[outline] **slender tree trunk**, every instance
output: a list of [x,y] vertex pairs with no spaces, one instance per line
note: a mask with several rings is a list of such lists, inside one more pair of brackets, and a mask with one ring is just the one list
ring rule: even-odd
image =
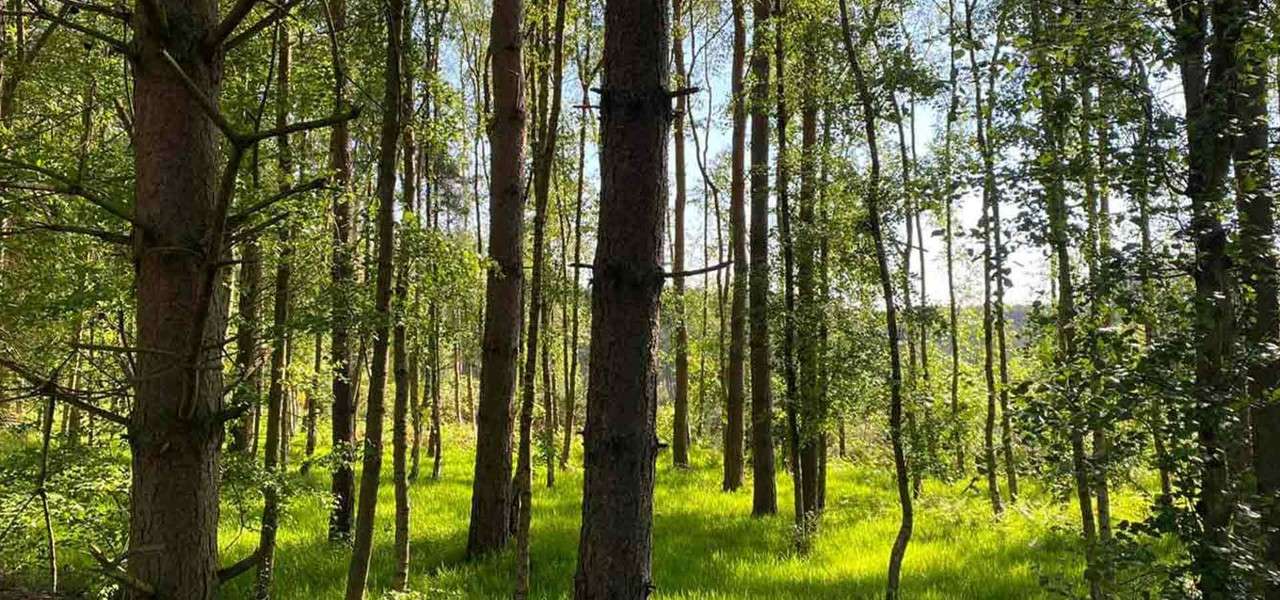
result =
[[524,98],[521,88],[524,78],[521,49],[523,0],[495,0],[491,19],[490,42],[494,110],[490,136],[490,220],[489,253],[494,264],[487,276],[475,471],[467,552],[471,558],[503,547],[509,536],[511,498],[512,402],[521,325],[522,304],[521,293],[523,279],[522,258],[524,176],[523,172],[526,118]]
[[[570,299],[572,303],[571,324],[571,350],[569,360],[567,380],[569,384],[566,391],[567,404],[564,417],[563,446],[560,461],[560,468],[566,468],[572,451],[572,441],[575,434],[575,419],[577,392],[578,355],[580,295],[580,268],[574,267]],[[585,115],[580,117],[578,135],[576,200],[575,206],[573,264],[581,264],[582,220],[585,184],[585,156],[587,121]],[[578,64],[580,80],[582,102],[585,106],[589,101],[590,78],[582,76],[583,67],[590,61],[590,46],[588,41],[583,58]]]
[[[241,252],[241,265],[239,271],[239,291],[237,309],[238,315],[236,369],[239,383],[232,395],[234,405],[251,405],[255,407],[259,404],[258,390],[260,386],[259,366],[258,329],[261,276],[261,251],[256,235],[243,244]],[[249,410],[232,425],[229,451],[251,454],[255,433],[253,411]]]
[[1003,391],[995,376],[995,329],[998,306],[992,293],[994,285],[1003,275],[999,269],[998,249],[993,241],[999,237],[998,205],[992,148],[987,134],[989,122],[986,111],[990,105],[983,102],[981,72],[978,67],[971,12],[974,6],[968,3],[966,14],[966,35],[970,68],[974,87],[974,102],[976,117],[976,132],[983,165],[983,205],[981,229],[983,237],[983,330],[984,358],[983,369],[986,385],[987,408],[984,430],[984,460],[990,500],[995,514],[1004,511],[999,488],[994,436],[995,430],[997,399],[1002,397]]
[[745,358],[748,281],[748,263],[746,253],[746,211],[745,144],[747,107],[744,92],[744,65],[746,50],[745,0],[732,0],[734,26],[732,80],[732,119],[733,123],[731,159],[730,242],[733,267],[728,374],[728,393],[724,451],[724,476],[722,487],[725,491],[736,491],[742,484],[743,466],[745,383],[744,362]]
[[[801,462],[801,436],[799,415],[803,396],[798,383],[798,369],[815,369],[816,365],[805,362],[798,366],[796,357],[797,335],[795,259],[796,236],[792,228],[789,188],[789,170],[787,158],[787,127],[790,116],[786,98],[785,34],[782,30],[784,12],[778,12],[778,30],[774,40],[774,54],[777,85],[777,115],[778,147],[777,174],[778,223],[783,255],[784,317],[784,333],[782,343],[784,366],[785,404],[788,434],[788,449],[787,462],[792,473],[793,489],[793,509],[797,530],[804,532],[806,510],[805,495],[805,479]],[[802,144],[802,161],[813,160],[812,148]],[[804,103],[808,107],[812,90],[806,86]],[[804,170],[807,165],[802,162],[802,193],[804,193]],[[805,62],[806,70],[810,62]]]
[[[332,127],[329,142],[329,165],[336,190],[332,205],[334,219],[332,261],[330,276],[332,284],[330,363],[332,371],[331,450],[337,458],[332,474],[331,487],[333,502],[329,523],[329,540],[345,539],[350,536],[355,494],[353,470],[356,414],[353,382],[355,376],[351,359],[349,324],[352,311],[350,293],[355,285],[352,237],[352,209],[349,198],[351,169],[349,129],[345,122]],[[346,0],[329,0],[328,11],[334,74],[333,88],[336,112],[346,108],[346,69],[336,41],[346,27]]]
[[[875,103],[858,56],[860,50],[853,38],[846,0],[839,0],[844,42],[857,87],[862,110],[871,164],[865,199],[870,229],[875,246],[878,269],[885,307],[887,340],[890,358],[890,434],[893,450],[897,488],[901,510],[901,523],[890,554],[886,600],[898,600],[901,566],[913,529],[912,497],[902,435],[902,418],[901,363],[896,305],[894,300],[893,279],[889,269],[887,253],[883,237],[879,202],[880,162],[877,142],[876,111]],[[869,34],[875,36],[873,27]]]
[[[1056,265],[1055,274],[1057,342],[1056,363],[1064,368],[1076,355],[1075,323],[1076,313],[1069,247],[1069,217],[1064,180],[1063,152],[1065,120],[1058,98],[1060,92],[1057,80],[1045,78],[1037,90],[1043,106],[1051,108],[1045,112],[1041,126],[1044,148],[1038,162],[1049,165],[1044,176],[1046,212],[1048,217],[1050,249]],[[1097,537],[1088,467],[1085,452],[1084,437],[1087,426],[1075,382],[1068,381],[1065,388],[1067,393],[1072,467],[1081,519],[1085,559],[1085,579],[1089,585],[1091,598],[1097,599],[1103,597],[1097,562]],[[1032,26],[1038,50],[1032,54],[1033,65],[1041,69],[1055,68],[1046,49],[1049,38],[1044,29],[1041,13],[1035,12]],[[966,16],[966,26],[969,40],[972,36],[971,9]],[[1052,11],[1045,13],[1052,20]],[[1043,4],[1036,9],[1045,9]]]
[[[265,600],[272,597],[276,538],[279,524],[280,480],[287,469],[283,460],[287,449],[284,434],[284,410],[287,399],[286,382],[290,355],[290,336],[287,328],[290,314],[292,264],[292,245],[290,229],[287,225],[279,228],[279,242],[280,254],[277,264],[273,312],[271,364],[267,426],[264,450],[264,470],[268,476],[264,488],[264,503],[258,551],[258,566],[254,589],[254,597],[259,600]],[[291,61],[291,40],[288,27],[280,26],[277,33],[278,56],[275,125],[279,129],[287,124],[291,103],[290,79]],[[289,135],[277,137],[277,158],[280,180],[279,189],[284,190],[291,185],[293,166],[292,153]]]
[[751,93],[751,220],[750,267],[750,347],[752,406],[753,515],[759,516],[777,513],[776,489],[772,433],[772,412],[770,354],[768,335],[768,310],[769,266],[768,262],[769,168],[769,120],[768,116],[770,35],[771,0],[754,0],[753,5],[753,41],[751,67],[753,76]]
[[394,241],[394,211],[397,143],[400,137],[402,38],[402,0],[390,0],[384,10],[386,37],[385,78],[377,173],[377,190],[379,201],[377,220],[378,249],[375,300],[376,323],[371,362],[370,387],[367,404],[364,448],[357,517],[352,554],[347,577],[346,600],[363,600],[373,546],[373,532],[382,462],[384,407],[392,293]]
[[[393,374],[395,387],[392,412],[393,446],[393,461],[392,478],[394,497],[394,525],[393,552],[395,559],[395,570],[392,581],[392,590],[403,591],[407,590],[410,559],[410,513],[408,459],[411,382],[410,372],[419,366],[410,362],[406,319],[409,310],[408,286],[413,275],[409,247],[403,229],[413,221],[402,220],[393,294],[396,317],[393,328]],[[414,214],[417,191],[416,160],[413,121],[414,113],[412,60],[405,60],[404,51],[411,51],[413,37],[410,27],[402,27],[401,52],[401,74],[403,81],[399,101],[400,135],[403,145],[401,184],[403,216]],[[401,23],[412,23],[412,8],[409,2],[402,2]]]
[[[672,445],[672,460],[677,467],[689,466],[689,388],[688,339],[685,299],[685,282],[682,276],[673,277],[674,292],[675,350],[675,368],[676,372]],[[675,174],[674,233],[672,270],[678,273],[685,270],[686,164],[684,130],[686,115],[688,108],[687,96],[681,95],[676,98],[675,118],[673,127]],[[680,21],[684,4],[683,0],[672,0],[673,39],[672,46],[676,71],[673,78],[674,88],[684,88],[687,83],[684,52],[684,28]]]
[[651,550],[656,453],[658,315],[663,281],[662,242],[667,199],[667,144],[671,114],[668,90],[669,22],[665,4],[608,0],[605,7],[604,88],[601,98],[601,202],[597,252],[593,265],[591,359],[584,438],[585,458],[582,521],[574,597],[578,600],[642,600],[652,593]]
[[945,227],[944,231],[948,293],[949,345],[951,364],[949,388],[952,435],[952,443],[955,454],[957,473],[963,478],[967,469],[966,461],[963,420],[959,400],[960,359],[958,328],[958,308],[954,270],[954,243],[955,227],[953,221],[954,205],[957,188],[954,175],[953,132],[959,107],[959,86],[956,56],[957,43],[954,0],[948,0],[949,88],[949,99],[944,132],[944,161],[946,182],[944,187]]
[[802,508],[802,527],[809,528],[815,526],[819,511],[820,450],[819,445],[823,419],[820,340],[819,324],[822,320],[820,301],[818,297],[816,257],[818,246],[816,236],[819,229],[816,219],[815,206],[818,183],[817,115],[819,99],[814,84],[818,66],[815,48],[805,47],[802,75],[803,86],[801,183],[799,201],[797,259],[799,303],[798,316],[799,402],[803,421],[799,466]]
[[[309,386],[306,398],[306,415],[305,420],[306,432],[305,459],[299,470],[303,474],[308,473],[315,453],[317,442],[317,426],[319,406],[319,396],[318,389],[314,384]],[[314,340],[313,381],[319,381],[323,347],[323,336],[317,333]]]

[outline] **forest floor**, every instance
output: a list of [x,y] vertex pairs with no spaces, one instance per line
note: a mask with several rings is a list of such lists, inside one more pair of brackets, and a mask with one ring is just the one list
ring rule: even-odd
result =
[[[794,549],[791,477],[778,473],[779,514],[765,518],[752,518],[750,478],[739,492],[722,493],[719,455],[711,449],[695,449],[691,469],[673,469],[669,451],[659,455],[655,510],[653,573],[656,599],[859,599],[882,598],[889,550],[900,515],[889,465],[831,459],[826,508],[818,537],[805,556]],[[982,483],[926,481],[903,571],[901,592],[906,599],[1017,599],[1081,597],[1082,562],[1074,505],[1039,488],[1027,478],[1023,497],[994,519]],[[510,598],[515,564],[511,550],[473,563],[464,560],[471,492],[472,442],[469,430],[447,428],[442,478],[430,480],[431,458],[422,456],[422,476],[411,486],[411,594],[395,596],[386,593],[392,577],[393,498],[390,455],[384,461],[369,598]],[[89,451],[58,453],[67,466],[56,469],[50,489],[77,488],[51,495],[65,587],[102,583],[85,551],[88,543],[123,545],[123,523],[127,509],[128,460],[114,444]],[[328,600],[343,595],[350,549],[327,541],[329,471],[321,464],[299,475],[301,440],[296,438],[276,556],[275,597],[281,600]],[[532,535],[532,597],[569,598],[576,564],[582,479],[580,466],[557,472],[555,486],[547,490],[544,468],[535,471]],[[235,474],[235,460],[227,460],[230,471],[224,479],[220,554],[225,564],[249,554],[257,544],[261,496],[250,478]],[[0,582],[7,562],[10,575],[42,583],[43,528],[36,509],[23,510],[16,536],[0,545]],[[0,514],[8,524],[29,492],[16,481],[38,465],[38,439],[0,436],[0,472],[16,484],[0,492]],[[1128,487],[1113,491],[1114,520],[1140,518],[1150,500]],[[242,575],[222,595],[227,599],[248,598],[253,575]],[[86,485],[86,473],[104,473],[111,475]]]
[[[711,450],[695,451],[690,469],[674,469],[667,451],[659,456],[655,509],[653,574],[656,598],[703,599],[842,599],[883,597],[889,548],[898,526],[899,512],[890,468],[833,460],[829,468],[827,507],[818,538],[807,556],[794,551],[791,479],[783,473],[778,476],[779,515],[752,519],[750,479],[737,493],[722,493],[719,456]],[[1073,518],[1074,504],[1060,502],[1035,489],[995,520],[982,486],[928,481],[917,505],[915,531],[904,562],[902,596],[913,599],[1023,599],[1055,597],[1047,589],[1078,591],[1083,564]],[[510,598],[514,571],[512,551],[472,563],[463,561],[470,504],[472,459],[461,431],[447,432],[441,480],[430,481],[430,458],[423,456],[423,476],[411,486],[411,598]],[[279,600],[315,600],[342,596],[349,551],[326,541],[328,480],[321,470],[299,481],[279,537],[276,589]],[[545,469],[535,471],[531,553],[533,598],[570,598],[577,551],[582,480],[580,467],[557,472],[554,489],[546,489]],[[393,572],[392,538],[393,492],[387,473],[381,490],[370,588],[376,594],[388,588]],[[257,541],[256,529],[240,530],[237,517],[224,509],[223,557],[246,556]],[[1146,501],[1137,493],[1115,493],[1117,519],[1139,515]],[[251,577],[242,577],[227,598],[246,597]]]

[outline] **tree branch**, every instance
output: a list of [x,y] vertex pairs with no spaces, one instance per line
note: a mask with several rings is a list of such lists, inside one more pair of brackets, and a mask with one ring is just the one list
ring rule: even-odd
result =
[[[26,170],[40,174],[53,180],[61,185],[35,184],[22,185],[22,189],[51,192],[81,197],[86,200],[111,214],[132,224],[136,227],[144,228],[124,206],[113,200],[109,199],[83,187],[80,183],[49,169],[0,155],[0,164],[6,164],[16,168]],[[7,185],[14,187],[22,184],[0,184],[0,187]]]
[[277,8],[266,16],[247,28],[242,32],[231,37],[222,43],[224,53],[229,53],[231,50],[266,28],[272,25],[288,14],[289,9],[301,3],[304,0],[290,0],[284,4],[277,6]]
[[97,406],[81,399],[69,390],[58,385],[50,378],[42,377],[33,370],[12,360],[0,356],[0,366],[8,369],[27,381],[39,392],[55,400],[63,402],[91,413],[106,420],[127,428],[131,424],[128,418]]
[[229,217],[229,226],[234,228],[244,224],[250,216],[292,196],[324,187],[328,179],[324,177],[318,177],[306,183],[291,187],[247,207]]
[[220,584],[223,584],[246,572],[260,561],[261,555],[261,547],[248,556],[226,567],[222,568],[217,571],[217,576]]

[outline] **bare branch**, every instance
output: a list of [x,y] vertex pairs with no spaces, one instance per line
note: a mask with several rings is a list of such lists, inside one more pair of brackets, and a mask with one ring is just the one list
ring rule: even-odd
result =
[[35,12],[43,19],[81,33],[104,43],[120,54],[128,56],[133,55],[128,43],[103,32],[74,22],[64,17],[67,11],[68,6],[64,6],[62,10],[56,14],[51,12],[41,4],[35,1],[31,0],[30,4]]
[[235,144],[240,137],[214,103],[188,75],[179,64],[167,50],[162,50],[163,57],[177,73],[184,86],[218,128]]
[[33,226],[36,229],[65,233],[72,233],[90,236],[109,243],[124,245],[129,245],[132,239],[126,235],[93,228],[82,227],[70,225],[43,223],[38,223]]
[[319,177],[303,184],[291,187],[249,206],[229,217],[229,225],[234,228],[244,224],[250,216],[292,196],[324,187],[328,181],[325,177]]
[[310,130],[328,127],[357,118],[361,111],[361,106],[356,106],[346,112],[332,115],[324,118],[290,124],[283,127],[257,132],[242,138],[243,143],[250,144],[258,142],[262,140]]
[[246,572],[258,563],[261,557],[261,549],[259,548],[248,556],[233,564],[218,570],[217,575],[220,584],[224,584],[232,579]]
[[51,378],[43,377],[31,369],[15,361],[6,358],[0,357],[0,367],[4,367],[27,381],[41,393],[52,399],[71,405],[91,413],[104,419],[127,428],[130,423],[128,418],[117,414],[80,399],[75,393],[55,383]]
[[211,33],[206,42],[206,48],[215,49],[231,36],[234,30],[245,20],[259,0],[238,0],[222,21]]
[[105,555],[102,550],[90,543],[88,552],[100,565],[104,575],[146,596],[155,596],[155,590],[153,586],[135,577],[120,567],[120,560],[112,560]]
[[[124,206],[84,187],[80,183],[49,169],[0,155],[0,164],[6,164],[16,168],[38,173],[55,181],[60,185],[43,185],[39,184],[27,185],[22,188],[36,191],[44,191],[81,197],[109,213],[130,223],[137,227],[144,228]],[[1,184],[11,186],[14,184]]]
[[229,52],[239,45],[286,16],[291,8],[301,3],[304,0],[290,0],[284,4],[278,6],[273,11],[241,32],[223,42],[223,52]]

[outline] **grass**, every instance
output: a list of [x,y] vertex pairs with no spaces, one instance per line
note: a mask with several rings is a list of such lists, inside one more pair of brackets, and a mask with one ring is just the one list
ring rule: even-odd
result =
[[[653,573],[656,598],[712,600],[771,598],[825,599],[877,598],[883,595],[889,547],[898,526],[899,513],[889,468],[834,461],[830,467],[826,510],[820,535],[806,556],[793,551],[790,477],[778,475],[779,515],[752,519],[750,481],[739,492],[721,493],[718,456],[711,450],[694,451],[692,469],[672,469],[669,453],[660,455],[655,505]],[[915,534],[908,549],[902,579],[903,596],[912,599],[1014,599],[1049,598],[1044,581],[1078,591],[1083,566],[1074,526],[1073,505],[1061,503],[1032,488],[1000,518],[993,518],[984,493],[957,485],[927,480],[925,494],[917,504]],[[473,562],[463,560],[470,503],[471,445],[462,431],[448,431],[442,479],[421,478],[411,488],[411,589],[418,598],[509,598],[514,570],[511,551]],[[297,479],[278,539],[276,597],[285,600],[312,600],[342,597],[349,553],[346,547],[327,542],[327,473],[320,469]],[[575,568],[580,514],[581,470],[573,467],[558,474],[554,489],[545,488],[545,471],[536,471],[532,531],[532,595],[536,598],[568,598]],[[379,502],[369,597],[384,597],[394,569],[391,547],[393,499],[387,459]],[[220,540],[224,562],[249,554],[258,540],[253,519],[256,505],[239,510],[225,506]],[[1115,493],[1116,518],[1141,514],[1143,501],[1137,494]],[[247,597],[251,576],[241,576],[226,593],[227,598]]]

